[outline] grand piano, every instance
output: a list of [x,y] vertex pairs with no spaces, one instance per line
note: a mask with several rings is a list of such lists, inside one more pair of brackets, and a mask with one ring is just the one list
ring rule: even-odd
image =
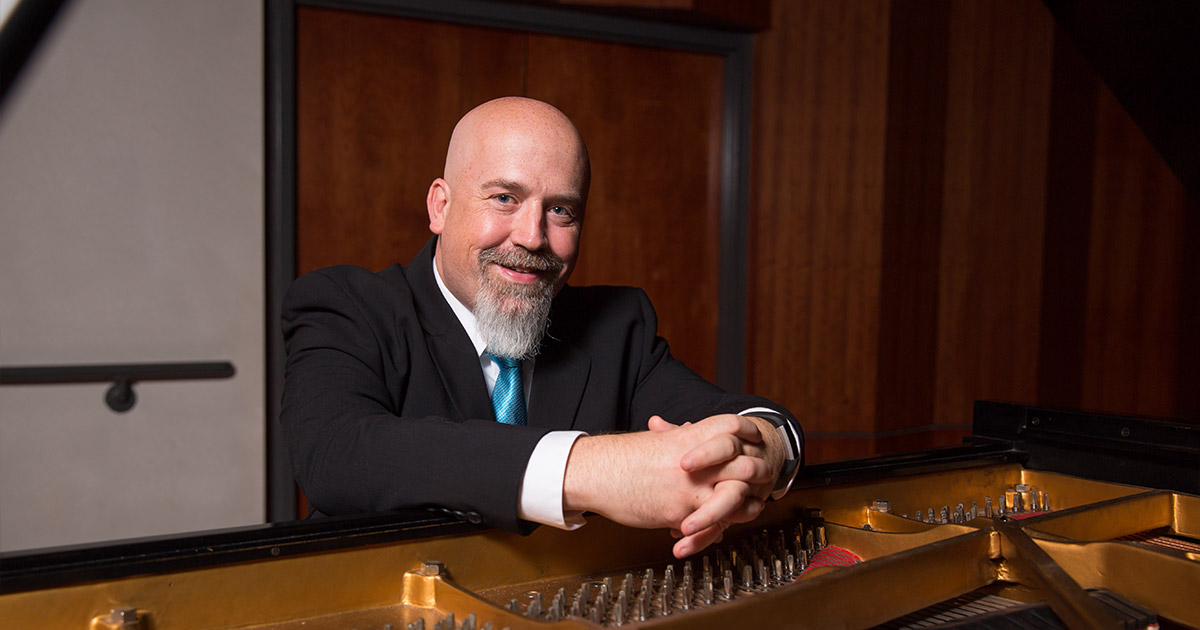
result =
[[[1105,627],[1140,628],[1200,627],[1200,426],[1170,421],[981,401],[975,405],[971,436],[960,446],[809,466],[785,499],[770,504],[757,522],[730,530],[720,545],[685,561],[673,559],[667,533],[626,528],[594,516],[580,532],[564,532],[544,527],[525,537],[488,529],[438,513],[414,511],[274,524],[185,535],[0,554],[0,625],[7,628],[171,629],[198,628],[418,630],[630,627],[634,628]],[[1130,110],[1191,191],[1197,191],[1194,113],[1182,82],[1168,92],[1118,79],[1113,89],[1135,95]],[[1088,12],[1077,3],[1046,0],[1076,41],[1119,75],[1124,58],[1088,36]]]
[[625,528],[595,516],[576,533],[542,527],[527,537],[491,530],[439,514],[415,512],[264,526],[170,538],[6,554],[0,557],[0,617],[9,628],[149,628],[362,629],[686,628],[1051,627],[1174,628],[1200,625],[1200,427],[1191,424],[981,401],[975,405],[972,434],[962,446],[811,466],[784,500],[772,503],[755,523],[731,529],[719,545],[683,562],[670,557],[671,539],[663,532]]

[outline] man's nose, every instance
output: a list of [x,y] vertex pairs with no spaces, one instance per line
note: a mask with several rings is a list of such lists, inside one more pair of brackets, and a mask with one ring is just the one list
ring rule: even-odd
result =
[[514,218],[514,223],[512,227],[511,240],[517,245],[521,246],[530,251],[538,251],[546,245],[545,221],[544,213],[540,203],[532,202],[521,209]]

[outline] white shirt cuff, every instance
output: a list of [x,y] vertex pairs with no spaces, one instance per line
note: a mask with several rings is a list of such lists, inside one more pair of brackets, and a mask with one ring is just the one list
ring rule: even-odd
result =
[[547,434],[539,441],[530,457],[524,475],[519,499],[518,512],[520,518],[567,530],[574,530],[586,524],[581,511],[563,512],[563,490],[567,461],[575,440],[587,433],[576,431],[554,431]]

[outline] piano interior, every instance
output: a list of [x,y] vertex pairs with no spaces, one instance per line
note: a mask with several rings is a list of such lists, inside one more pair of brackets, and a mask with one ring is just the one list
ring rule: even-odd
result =
[[90,618],[92,627],[410,630],[633,627],[638,628],[812,628],[1004,627],[1020,618],[1030,627],[1183,627],[1200,625],[1200,497],[1041,471],[1005,462],[895,475],[849,483],[817,478],[769,506],[755,523],[732,527],[719,544],[683,561],[670,557],[672,540],[666,532],[625,528],[593,515],[586,527],[571,533],[543,526],[527,537],[489,530],[439,535],[436,525],[425,536],[346,549],[285,555],[280,544],[268,551],[277,558],[10,594],[0,599],[0,611],[31,626],[77,627],[80,619]]

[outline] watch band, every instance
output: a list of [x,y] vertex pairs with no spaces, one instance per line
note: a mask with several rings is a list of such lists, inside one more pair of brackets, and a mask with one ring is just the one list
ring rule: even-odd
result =
[[789,451],[771,495],[772,498],[780,498],[790,486],[798,472],[803,456],[802,443],[796,429],[788,419],[780,414],[763,410],[758,409],[745,413],[772,423],[780,434]]

